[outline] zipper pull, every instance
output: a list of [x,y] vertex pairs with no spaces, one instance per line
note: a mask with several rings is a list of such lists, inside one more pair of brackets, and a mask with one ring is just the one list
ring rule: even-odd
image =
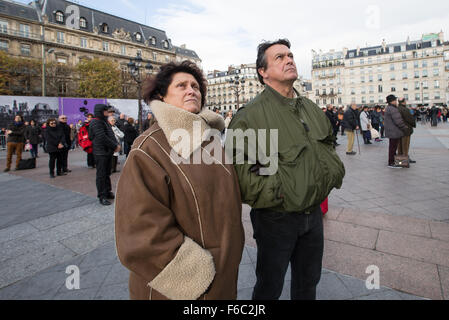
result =
[[310,132],[310,129],[306,123],[301,119],[300,120],[304,127],[306,131],[306,132]]

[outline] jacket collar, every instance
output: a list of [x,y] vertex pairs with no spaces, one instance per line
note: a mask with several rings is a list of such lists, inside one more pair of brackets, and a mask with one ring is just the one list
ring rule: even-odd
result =
[[295,92],[297,97],[295,98],[289,98],[285,97],[268,85],[265,85],[265,92],[266,92],[271,96],[275,98],[280,104],[294,107],[296,104],[301,98],[300,94],[299,94],[295,88],[293,88],[294,92]]
[[[199,148],[204,141],[208,140],[209,135],[205,134],[206,130],[211,129],[215,129],[221,132],[225,129],[224,119],[219,115],[207,109],[203,109],[200,113],[195,114],[158,100],[151,101],[150,107],[171,148],[180,156],[186,159],[197,149]],[[180,135],[181,131],[175,132],[179,129],[183,129],[189,136],[183,137],[180,142]]]

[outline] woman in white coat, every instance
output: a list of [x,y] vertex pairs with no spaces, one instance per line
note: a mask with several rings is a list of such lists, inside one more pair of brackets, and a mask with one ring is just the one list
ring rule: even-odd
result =
[[[108,119],[108,121],[111,126],[116,139],[118,142],[119,144],[122,138],[124,138],[124,134],[116,125],[116,119],[114,116],[110,116]],[[119,152],[115,152],[113,155],[111,169],[112,167],[112,173],[119,172],[117,169],[117,167]]]
[[363,135],[364,143],[367,144],[373,144],[370,142],[371,138],[370,130],[371,128],[371,122],[369,117],[368,108],[369,107],[365,106],[364,105],[363,110],[360,114],[360,120],[361,128]]

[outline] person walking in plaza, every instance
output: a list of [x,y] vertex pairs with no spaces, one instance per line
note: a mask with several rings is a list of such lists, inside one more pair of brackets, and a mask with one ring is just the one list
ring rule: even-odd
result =
[[67,123],[67,116],[65,115],[60,115],[58,120],[58,126],[60,126],[64,134],[65,138],[64,149],[61,150],[62,164],[62,172],[67,173],[71,172],[72,171],[68,169],[68,156],[70,148],[72,143],[71,138],[71,131],[70,127]]
[[326,111],[325,113],[330,122],[333,129],[333,133],[335,140],[334,145],[336,146],[340,145],[337,143],[338,125],[338,119],[337,119],[333,109],[334,109],[332,105],[330,104],[326,106]]
[[147,130],[154,124],[155,120],[153,115],[150,111],[147,115],[147,119],[143,122],[143,131],[145,131]]
[[341,136],[343,136],[345,135],[344,131],[345,129],[343,125],[344,115],[344,111],[343,107],[339,107],[337,113],[337,117],[339,124],[340,129],[341,127]]
[[55,178],[55,163],[56,165],[56,170],[57,176],[68,175],[63,170],[63,154],[62,156],[63,150],[67,147],[66,142],[66,138],[62,126],[59,126],[55,118],[51,118],[47,120],[47,127],[45,131],[45,139],[46,149],[49,154],[49,168],[50,178]]
[[369,114],[368,110],[368,106],[364,106],[359,118],[360,122],[360,127],[363,135],[364,143],[365,144],[372,144],[370,140],[371,140],[371,135],[370,131],[371,127],[371,123]]
[[131,117],[129,117],[127,122],[128,124],[124,126],[124,138],[125,148],[124,152],[127,158],[135,139],[139,136],[138,132],[134,125],[134,119]]
[[[382,117],[381,110],[380,106],[376,106],[371,115],[371,124],[374,130],[375,130],[380,133],[380,125],[383,120]],[[375,139],[375,142],[380,142],[382,141],[379,137]]]
[[111,127],[107,121],[109,114],[109,106],[102,104],[97,104],[94,108],[94,113],[95,117],[91,122],[89,126],[89,138],[92,142],[93,151],[96,167],[96,180],[97,194],[100,204],[105,205],[111,205],[111,202],[107,199],[114,199],[115,197],[112,191],[112,187],[110,178],[111,172],[112,159],[114,152],[119,152],[120,148],[119,144],[116,139]]
[[25,138],[25,130],[26,130],[23,117],[20,115],[16,115],[13,124],[9,125],[6,131],[7,139],[7,158],[6,167],[4,172],[8,172],[11,168],[12,159],[14,152],[16,155],[16,161],[15,170],[17,170],[19,166],[19,163],[22,158],[22,153],[24,148]]
[[69,125],[71,131],[70,132],[70,139],[71,143],[70,145],[70,149],[73,150],[76,148],[77,135],[78,131],[77,130],[76,125],[72,124]]
[[39,143],[41,139],[41,129],[34,119],[33,119],[31,120],[30,121],[30,125],[26,128],[25,132],[25,136],[26,142],[31,144],[32,148],[31,147],[30,153],[32,158],[37,158],[38,156],[38,149]]
[[[116,125],[116,118],[113,116],[109,116],[108,121],[113,131],[114,135],[116,139],[120,146],[120,140],[124,138],[124,134]],[[119,156],[119,152],[114,152],[112,159],[112,163],[111,167],[112,171],[110,172],[114,173],[119,172],[117,169],[118,158]]]
[[430,109],[431,125],[433,127],[437,127],[438,123],[438,109],[435,105]]
[[[244,247],[244,232],[241,217],[242,206],[237,176],[232,165],[226,163],[219,133],[224,129],[224,121],[222,117],[205,107],[207,83],[202,72],[194,62],[185,61],[181,63],[171,63],[161,66],[159,73],[145,82],[144,98],[154,113],[156,121],[149,131],[137,138],[130,152],[118,183],[115,215],[117,252],[121,262],[130,270],[129,287],[131,299],[154,300],[166,299],[177,300],[233,300],[237,298],[238,270]],[[172,138],[181,128],[184,133],[181,144]],[[216,134],[208,135],[209,129],[214,129]],[[213,155],[205,150],[214,150]],[[214,152],[222,149],[221,155]],[[200,128],[197,135],[194,128]]]
[[398,154],[409,158],[409,163],[416,163],[415,160],[410,159],[409,154],[409,150],[410,146],[411,136],[413,133],[413,128],[416,128],[416,122],[414,116],[410,112],[406,105],[406,101],[404,97],[398,100],[398,106],[397,108],[400,113],[403,120],[407,127],[407,128],[404,132],[404,136],[402,137],[398,147]]
[[228,128],[231,121],[232,121],[233,115],[233,111],[231,110],[227,112],[225,122],[225,128]]
[[[258,47],[256,66],[259,82],[266,87],[259,95],[237,112],[228,128],[227,144],[233,143],[233,152],[234,166],[238,176],[243,202],[252,207],[250,215],[257,247],[256,283],[251,297],[255,300],[277,300],[281,295],[288,265],[291,263],[292,278],[290,291],[292,300],[316,300],[316,288],[321,278],[323,251],[323,219],[320,205],[334,188],[340,188],[345,174],[344,166],[335,151],[333,129],[325,114],[315,103],[299,94],[293,86],[298,74],[290,43],[286,38],[272,42],[263,42]],[[267,169],[266,157],[262,157],[260,152],[256,152],[256,159],[248,160],[250,147],[247,139],[229,134],[230,130],[267,130],[264,143],[274,149],[273,142],[270,137],[272,129],[278,132],[277,149],[269,151],[276,154],[277,170],[272,170],[272,162]],[[243,153],[244,163],[237,163],[237,154]],[[244,150],[238,150],[238,145],[244,145]]]
[[[357,153],[353,151],[354,142],[355,138],[355,134],[357,134],[357,130],[359,129],[359,114],[357,110],[357,104],[353,104],[345,111],[342,125],[345,129],[346,134],[347,136],[348,142],[346,154],[349,155],[354,155]],[[356,131],[355,133],[353,132]]]
[[88,114],[84,124],[80,129],[78,133],[78,142],[80,146],[87,154],[87,166],[90,168],[95,168],[95,161],[93,151],[93,146],[92,142],[89,137],[89,127],[91,122],[93,118],[93,114]]
[[399,144],[401,140],[400,139],[404,136],[404,132],[407,132],[408,129],[398,109],[398,101],[397,97],[393,95],[389,95],[387,98],[388,105],[385,112],[385,134],[387,138],[389,138],[388,168],[403,168],[395,164],[395,157]]

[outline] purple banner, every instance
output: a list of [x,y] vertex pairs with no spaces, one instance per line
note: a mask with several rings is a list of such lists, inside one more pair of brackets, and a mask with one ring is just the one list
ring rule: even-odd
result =
[[63,114],[67,116],[69,125],[70,123],[76,124],[80,120],[84,122],[85,118],[85,114],[90,113],[94,114],[94,106],[97,104],[106,104],[106,99],[96,99],[74,98],[59,98],[59,114],[61,115]]

